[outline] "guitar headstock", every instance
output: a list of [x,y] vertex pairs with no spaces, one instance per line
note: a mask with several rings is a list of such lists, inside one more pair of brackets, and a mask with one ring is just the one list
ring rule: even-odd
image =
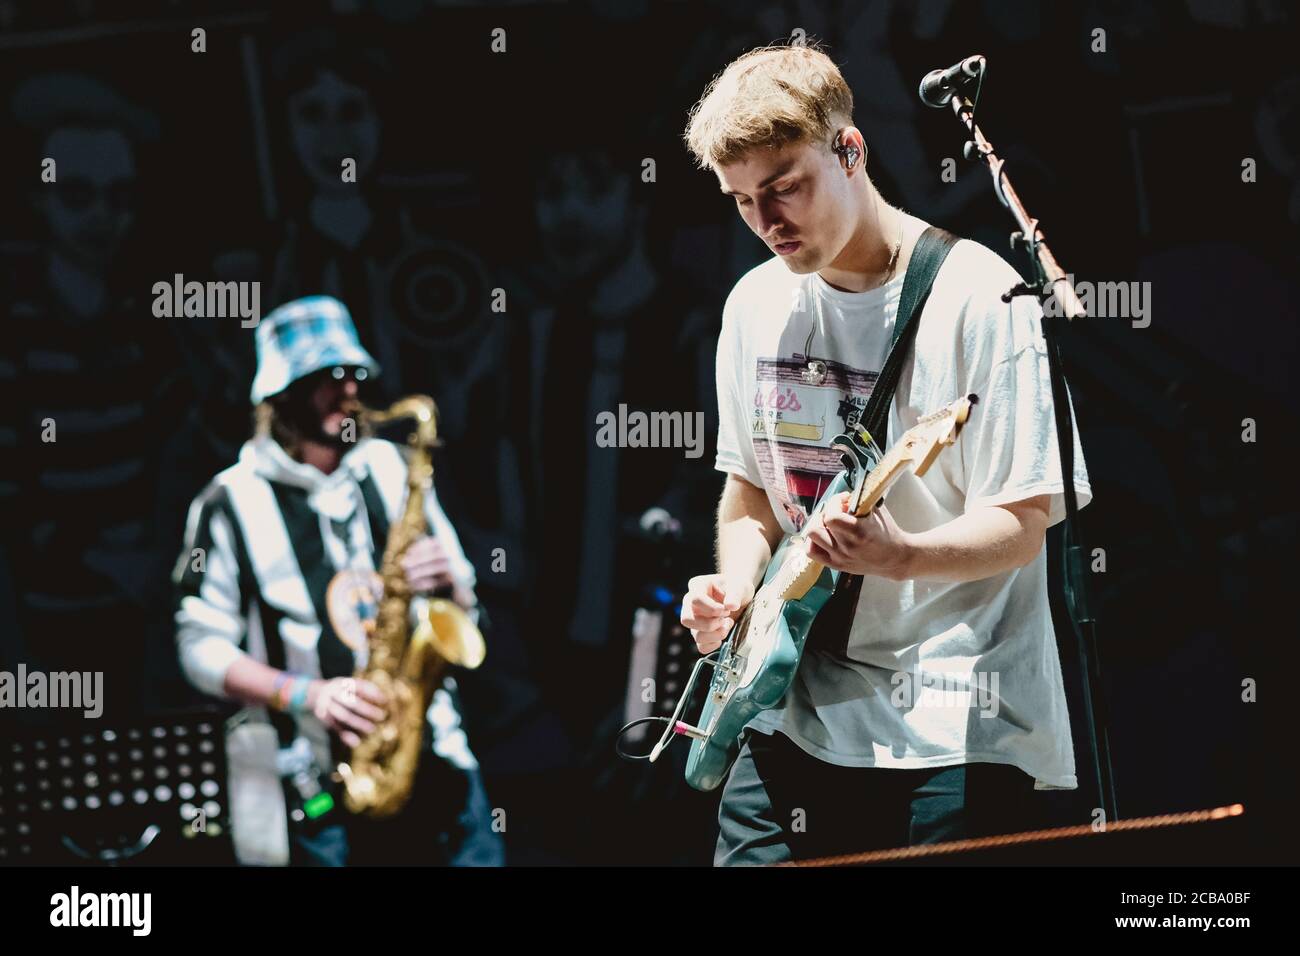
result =
[[902,459],[913,463],[913,472],[919,476],[925,474],[943,446],[951,445],[955,442],[962,428],[969,418],[971,409],[978,401],[978,396],[973,393],[945,406],[941,409],[922,418],[902,436],[895,446]]

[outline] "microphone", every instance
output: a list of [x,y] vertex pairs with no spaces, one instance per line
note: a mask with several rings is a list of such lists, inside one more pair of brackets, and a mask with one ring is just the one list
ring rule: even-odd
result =
[[985,57],[975,54],[944,70],[933,70],[922,79],[919,89],[919,97],[925,105],[935,108],[944,108],[960,87],[982,75],[986,65]]
[[680,522],[666,510],[660,507],[652,507],[643,513],[638,523],[639,529],[643,537],[652,542],[659,542],[667,540],[676,541],[680,540],[682,528]]

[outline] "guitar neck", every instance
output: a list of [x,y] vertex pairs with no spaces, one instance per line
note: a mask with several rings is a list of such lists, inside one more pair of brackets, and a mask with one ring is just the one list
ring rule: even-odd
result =
[[857,503],[853,510],[855,517],[861,517],[869,513],[881,499],[891,483],[907,466],[908,460],[903,456],[903,445],[896,445],[885,454],[874,468],[863,477],[860,489],[857,493]]
[[[924,475],[944,447],[951,445],[967,420],[971,408],[979,398],[972,393],[921,419],[911,428],[868,470],[863,470],[849,499],[850,511],[857,517],[866,516],[878,504],[894,480],[904,471],[911,468],[917,476]],[[806,555],[801,546],[797,555],[786,561],[776,575],[762,589],[773,597],[785,600],[802,597],[820,576],[826,566]],[[801,543],[807,537],[801,532],[792,539]]]
[[[854,512],[859,517],[867,514],[880,500],[894,479],[906,468],[908,460],[902,452],[902,446],[897,446],[884,455],[876,467],[864,476],[859,494],[858,505]],[[788,561],[779,574],[769,582],[769,587],[783,600],[800,597],[817,581],[826,566],[801,551],[796,558]],[[803,539],[805,535],[801,534],[797,538]]]

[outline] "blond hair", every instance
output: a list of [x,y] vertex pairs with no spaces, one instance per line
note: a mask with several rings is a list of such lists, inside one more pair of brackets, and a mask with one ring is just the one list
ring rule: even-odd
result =
[[734,162],[755,148],[778,148],[803,141],[828,144],[837,126],[852,123],[853,96],[838,67],[827,55],[811,45],[784,45],[758,48],[740,56],[711,81],[699,102],[691,109],[684,139],[698,166],[706,169]]

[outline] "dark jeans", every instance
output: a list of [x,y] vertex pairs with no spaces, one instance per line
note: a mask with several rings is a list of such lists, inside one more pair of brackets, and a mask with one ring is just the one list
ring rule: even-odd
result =
[[1043,823],[1043,809],[1030,777],[1015,766],[985,763],[918,769],[838,767],[814,758],[782,734],[767,735],[749,730],[725,785],[719,812],[720,832],[714,859],[715,866],[767,864],[1034,829]]
[[393,818],[377,821],[361,817],[343,817],[340,822],[310,833],[291,829],[291,865],[308,866],[420,865],[427,866],[504,866],[504,850],[501,835],[492,829],[492,811],[478,770],[464,771],[428,752],[421,759],[413,793],[406,807]]

